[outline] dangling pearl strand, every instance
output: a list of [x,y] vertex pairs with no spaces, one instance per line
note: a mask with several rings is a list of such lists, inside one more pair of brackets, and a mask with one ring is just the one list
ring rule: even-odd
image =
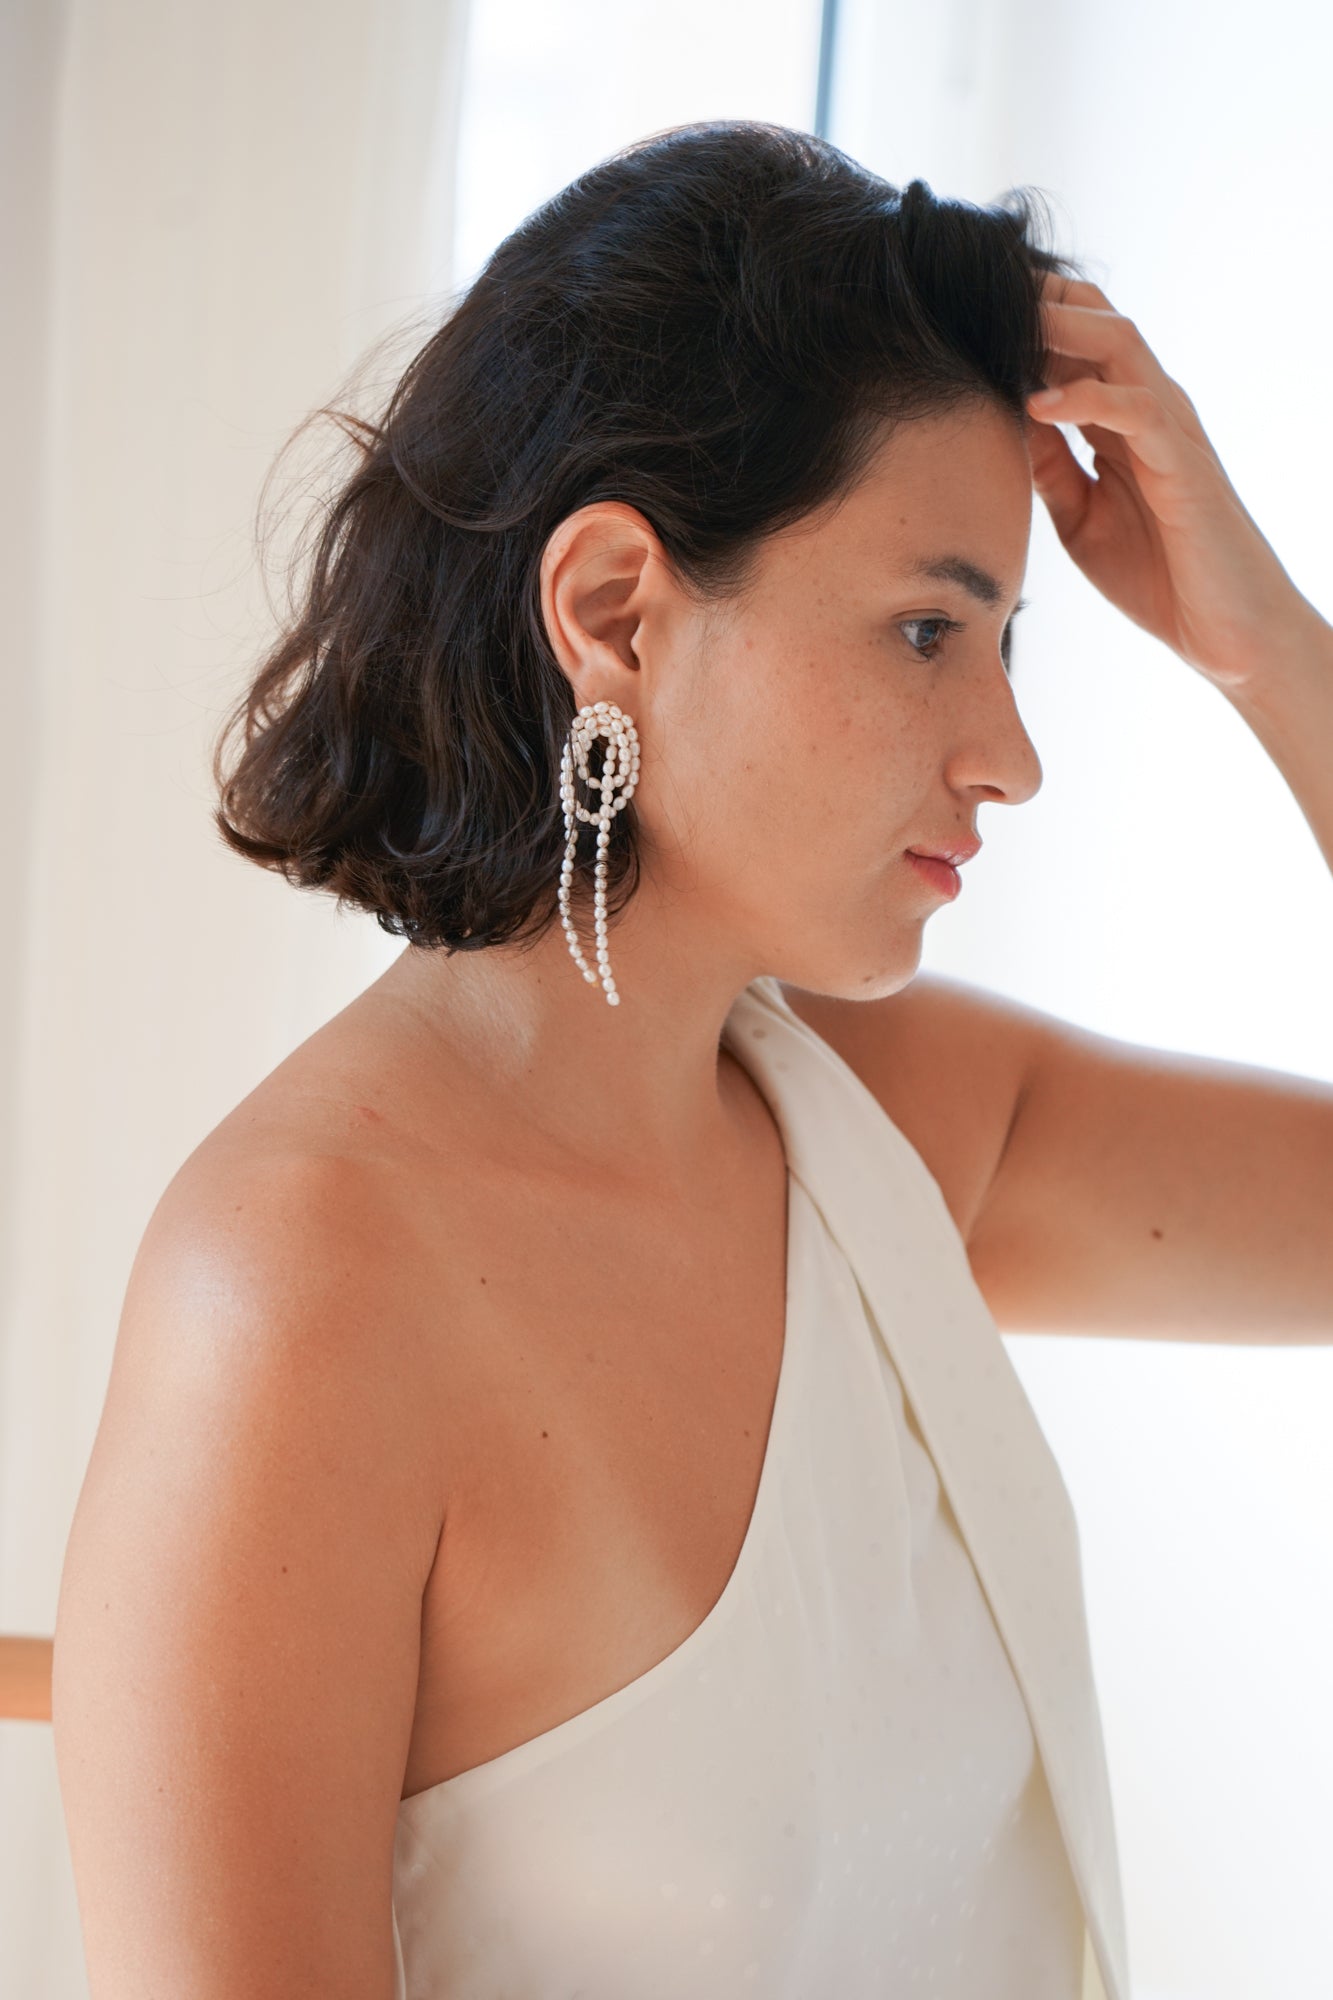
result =
[[[561,920],[572,956],[590,984],[600,976],[608,1005],[619,1005],[619,996],[609,965],[606,914],[607,853],[611,818],[627,804],[637,784],[640,760],[638,735],[632,720],[615,704],[603,701],[581,707],[572,721],[561,761],[561,794],[566,836],[559,890]],[[598,970],[595,974],[584,959],[570,913],[570,890],[579,822],[598,825],[597,852],[594,876],[594,913]],[[585,782],[603,795],[595,813],[575,802],[574,763]],[[608,738],[601,777],[589,775],[588,750],[598,737]]]

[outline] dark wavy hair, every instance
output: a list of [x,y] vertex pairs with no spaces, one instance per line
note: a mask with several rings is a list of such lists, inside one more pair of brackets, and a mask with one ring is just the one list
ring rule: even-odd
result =
[[[288,618],[215,742],[216,828],[240,855],[375,916],[386,932],[448,951],[540,938],[554,920],[564,836],[558,769],[575,702],[540,613],[540,564],[547,539],[567,514],[600,498],[629,502],[650,522],[681,585],[701,606],[744,592],[761,539],[850,489],[896,424],[985,397],[1022,421],[1026,394],[1042,383],[1041,273],[1080,274],[1041,242],[1050,218],[1039,191],[1013,188],[990,207],[937,197],[922,179],[900,190],[812,134],[759,122],[719,121],[668,128],[609,156],[539,207],[501,243],[401,375],[377,421],[325,407],[356,447],[356,463],[301,544]],[[634,806],[614,816],[608,859],[608,918],[620,910],[640,879]],[[586,887],[594,855],[580,854],[574,884]]]

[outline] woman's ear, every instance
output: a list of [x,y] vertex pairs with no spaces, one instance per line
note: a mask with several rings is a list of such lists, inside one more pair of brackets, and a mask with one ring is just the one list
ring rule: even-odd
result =
[[648,520],[626,503],[602,500],[576,510],[555,528],[543,552],[540,575],[541,607],[549,643],[573,687],[578,705],[604,698],[632,706],[640,662],[635,643],[648,605],[663,576],[660,541]]

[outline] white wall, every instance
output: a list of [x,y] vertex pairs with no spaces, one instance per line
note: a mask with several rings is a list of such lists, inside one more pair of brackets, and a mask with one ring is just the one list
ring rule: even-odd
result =
[[[5,660],[0,689],[3,830],[0,1078],[3,1265],[0,1269],[0,1631],[50,1635],[65,1541],[100,1411],[128,1269],[151,1208],[184,1156],[261,1075],[380,971],[394,940],[230,856],[211,827],[206,752],[224,709],[246,680],[266,625],[250,534],[261,481],[286,434],[333,391],[353,358],[451,269],[451,181],[464,0],[235,0],[221,9],[193,0],[18,0],[0,16],[0,145],[4,171],[6,458],[3,525]],[[75,2000],[87,1990],[49,1727],[14,1721],[0,1727],[0,1991],[30,2000]]]
[[499,240],[551,194],[619,147],[668,126],[710,118],[754,118],[810,130],[814,117],[820,26],[820,0],[816,0],[609,0],[474,0],[459,161],[456,282],[467,283]]
[[[1333,1453],[1333,1347],[1268,1349],[1256,1342],[1235,1346],[1011,1336],[1007,1344],[1064,1470],[1081,1519],[1094,1646],[1122,1850],[1135,1991],[1144,2000],[1301,2000],[1333,1990],[1333,1699]],[[938,192],[988,202],[1013,183],[1035,183],[1051,197],[1058,234],[1186,388],[1243,499],[1305,596],[1333,617],[1328,480],[1333,410],[1326,384],[1333,299],[1329,204],[1333,181],[1333,15],[1295,0],[1201,6],[1189,0],[938,0],[844,0],[831,137],[895,183],[922,175]],[[1044,788],[1020,811],[984,810],[985,852],[969,870],[963,896],[928,926],[923,962],[1128,1040],[1333,1079],[1333,883],[1284,780],[1230,706],[1177,658],[1109,607],[1066,557],[1037,498],[1025,612],[1015,633],[1015,695],[1045,768]]]

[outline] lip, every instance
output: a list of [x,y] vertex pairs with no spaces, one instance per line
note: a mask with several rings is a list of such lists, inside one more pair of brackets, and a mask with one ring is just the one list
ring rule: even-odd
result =
[[955,867],[960,866],[975,856],[983,844],[979,836],[973,835],[966,838],[955,840],[936,849],[919,848],[907,851],[915,855],[946,862]]
[[920,854],[912,850],[907,850],[906,857],[914,866],[918,874],[950,901],[960,893],[961,881],[957,868],[939,858]]

